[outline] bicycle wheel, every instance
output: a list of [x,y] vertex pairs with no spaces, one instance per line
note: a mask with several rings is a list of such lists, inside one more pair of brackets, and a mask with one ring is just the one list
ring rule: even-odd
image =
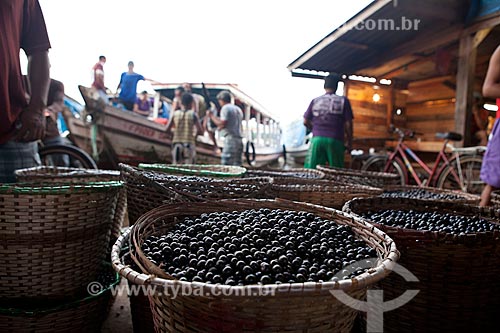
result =
[[43,165],[54,166],[59,166],[80,168],[93,169],[97,169],[97,166],[94,160],[86,152],[75,146],[65,145],[51,145],[49,146],[44,146],[39,148],[39,154]]
[[[388,161],[388,156],[373,156],[368,159],[363,165],[361,169],[365,171],[384,172],[386,165]],[[386,172],[397,174],[399,178],[399,183],[402,185],[407,185],[406,172],[401,163],[394,159]]]
[[462,190],[469,193],[479,194],[482,192],[484,185],[480,178],[480,174],[482,163],[482,158],[476,156],[460,157],[460,168],[463,181],[463,187],[458,183],[451,170],[455,170],[456,174],[460,177],[458,166],[456,160],[449,166],[445,168],[438,178],[437,187],[447,189]]

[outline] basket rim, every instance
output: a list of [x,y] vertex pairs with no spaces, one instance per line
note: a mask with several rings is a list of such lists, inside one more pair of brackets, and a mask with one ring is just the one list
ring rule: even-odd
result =
[[[0,307],[0,314],[12,316],[28,316],[32,317],[40,315],[44,315],[77,307],[84,303],[89,302],[104,295],[120,283],[121,277],[118,272],[114,271],[115,279],[110,285],[105,288],[101,288],[101,289],[98,293],[86,296],[80,299],[75,300],[63,303],[63,304],[55,306],[48,308],[39,308],[31,310],[27,310],[20,308],[12,307],[4,308]],[[113,268],[112,264],[106,261],[104,264],[105,267]]]
[[[427,206],[434,204],[437,205],[451,205],[451,202],[435,200],[424,200],[405,198],[392,198],[372,197],[370,198],[355,198],[345,203],[345,204],[342,210],[347,213],[375,226],[384,231],[391,232],[391,234],[397,233],[399,235],[409,235],[413,237],[420,237],[421,240],[444,241],[448,242],[453,241],[460,242],[478,238],[488,238],[493,239],[500,234],[498,230],[466,234],[456,235],[439,231],[407,229],[400,227],[388,226],[363,217],[352,210],[352,205],[358,202],[367,202],[376,201],[379,205],[381,201],[393,202],[396,201],[401,204],[413,203],[423,205],[420,207]],[[500,210],[489,207],[482,207],[460,203],[455,204],[465,209],[477,209],[479,213],[500,213]],[[377,206],[379,210],[385,209],[383,207]],[[491,220],[491,218],[480,216],[485,219]],[[452,210],[453,208],[444,207],[447,209]]]
[[[247,169],[243,167],[237,166],[215,165],[205,164],[170,164],[172,165],[158,163],[148,164],[144,163],[140,163],[137,167],[145,170],[168,171],[175,171],[186,174],[193,175],[207,176],[228,177],[236,177],[244,175],[247,171]],[[231,172],[226,172],[213,170],[209,170],[217,167],[231,170],[231,169],[235,170]],[[206,167],[206,170],[202,169]]]
[[[275,177],[280,177],[293,179],[316,180],[325,180],[325,173],[319,170],[315,169],[300,168],[280,169],[276,169],[254,168],[247,168],[247,174],[255,173],[256,174],[260,173],[264,176]],[[319,177],[316,178],[304,178],[298,177],[291,175],[292,176],[286,174],[296,173],[313,174]]]
[[398,175],[390,173],[382,172],[370,171],[353,169],[341,168],[333,167],[325,165],[317,165],[316,168],[326,174],[348,175],[358,177],[379,177],[391,179],[397,179]]
[[[117,170],[89,169],[68,167],[48,166],[36,166],[38,167],[25,168],[16,170],[15,173],[16,176],[35,176],[38,178],[52,178],[56,177],[60,178],[71,177],[84,177],[86,176],[91,177],[108,176],[119,177],[121,173]],[[44,171],[55,171],[58,173],[39,173]]]
[[[236,177],[216,178],[207,176],[197,175],[182,175],[170,174],[148,169],[142,169],[125,164],[120,163],[119,165],[122,172],[122,179],[125,177],[132,177],[139,178],[142,180],[147,180],[150,182],[162,183],[163,181],[168,182],[184,183],[188,185],[190,183],[204,183],[207,181],[214,185],[227,184],[237,182],[241,184],[252,184],[252,182],[261,182],[266,184],[270,184],[274,181],[272,177],[260,176],[242,178]],[[171,177],[174,179],[155,179],[143,173],[145,172],[155,173],[159,176],[164,177]],[[185,177],[191,177],[194,179],[187,178]]]
[[[136,284],[179,288],[191,286],[191,287],[204,288],[210,291],[210,295],[224,295],[219,292],[230,291],[235,291],[234,295],[243,295],[237,291],[245,291],[244,295],[254,295],[260,291],[265,290],[274,290],[276,294],[301,294],[305,292],[327,292],[331,290],[356,291],[377,282],[385,277],[391,272],[400,256],[395,243],[389,235],[367,222],[353,216],[337,210],[316,205],[296,202],[279,199],[277,200],[262,200],[239,199],[235,200],[223,200],[228,203],[237,201],[251,203],[265,202],[286,203],[292,204],[296,207],[315,209],[320,209],[324,212],[332,213],[332,218],[335,216],[341,216],[363,226],[368,230],[380,237],[388,248],[386,258],[380,261],[377,266],[370,269],[362,274],[351,279],[335,281],[320,282],[290,283],[262,285],[231,286],[220,284],[209,284],[202,282],[193,282],[165,279],[152,274],[147,274],[135,271],[131,268],[123,264],[120,259],[120,253],[124,245],[130,242],[131,233],[142,224],[138,223],[127,229],[113,245],[111,256],[113,266],[117,272],[131,282]],[[150,211],[139,218],[138,222],[146,220],[151,215],[164,208],[173,205],[164,205]]]
[[21,194],[30,195],[45,194],[52,195],[77,193],[100,192],[105,192],[111,190],[123,188],[124,184],[122,181],[102,181],[104,182],[74,183],[63,183],[65,182],[46,184],[33,182],[23,183],[0,184],[0,194]]
[[[333,181],[325,179],[317,179],[315,180],[309,180],[302,183],[288,184],[280,184],[275,180],[271,186],[274,189],[278,189],[284,191],[325,192],[345,193],[350,192],[359,192],[370,193],[376,195],[383,193],[382,189],[375,187],[365,185],[353,184],[347,184],[337,183]],[[279,179],[278,182],[285,180],[283,179]]]

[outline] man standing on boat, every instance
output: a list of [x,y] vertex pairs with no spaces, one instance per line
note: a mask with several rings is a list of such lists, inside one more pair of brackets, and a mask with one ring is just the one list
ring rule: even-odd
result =
[[221,164],[225,165],[242,166],[242,161],[243,147],[241,130],[243,115],[242,110],[237,106],[231,103],[231,94],[227,91],[222,91],[216,96],[221,106],[220,114],[220,118],[216,116],[208,109],[207,113],[209,117],[221,131],[222,136],[225,138],[221,158]]
[[109,99],[107,94],[106,92],[107,88],[105,87],[104,80],[104,65],[106,62],[106,57],[102,55],[100,57],[99,55],[99,60],[92,68],[94,79],[92,86],[99,94],[102,99],[107,103],[108,103]]
[[349,100],[343,96],[339,96],[335,94],[341,77],[335,74],[332,74],[325,78],[324,86],[325,94],[312,100],[304,116],[304,125],[312,130],[313,134],[305,164],[305,168],[315,169],[317,165],[328,165],[334,167],[344,167],[344,153],[346,149],[350,151],[352,147],[352,134],[353,136],[352,123],[353,115]]
[[[45,112],[49,85],[49,63],[48,52],[50,44],[42,12],[38,0],[12,0],[8,1],[0,1],[0,183],[15,182],[14,171],[21,168],[33,167],[39,165],[38,146],[36,141],[43,138],[45,130]],[[28,57],[28,74],[30,90],[29,102],[26,97],[27,90],[23,85],[20,63],[19,51],[22,47]]]
[[120,90],[119,95],[119,102],[123,104],[126,109],[132,111],[137,97],[137,85],[140,80],[145,80],[144,76],[134,72],[134,65],[133,61],[128,61],[128,71],[121,74],[120,81],[117,88],[117,91]]
[[173,115],[166,128],[166,133],[170,132],[172,128],[175,128],[174,135],[172,141],[172,164],[194,164],[196,156],[196,135],[203,135],[203,129],[201,126],[198,116],[193,109],[194,99],[192,94],[185,92],[181,97],[181,110],[177,110],[173,112]]

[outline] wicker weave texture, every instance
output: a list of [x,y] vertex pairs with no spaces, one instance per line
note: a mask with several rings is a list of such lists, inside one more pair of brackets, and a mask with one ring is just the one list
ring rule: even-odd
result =
[[377,172],[349,169],[329,167],[330,166],[317,166],[317,169],[325,173],[325,178],[330,179],[336,181],[347,182],[355,184],[382,188],[384,187],[397,185],[400,183],[399,176],[391,173]]
[[366,186],[350,184],[352,185],[338,184],[334,181],[328,180],[307,180],[281,178],[273,180],[272,191],[273,195],[278,198],[294,201],[310,203],[337,209],[341,209],[345,203],[354,198],[376,196],[382,193],[381,189]]
[[[113,170],[99,170],[63,167],[43,166],[17,170],[16,172],[17,181],[27,183],[64,183],[87,184],[91,182],[116,181],[120,180],[120,172]],[[127,209],[127,201],[125,188],[123,187],[118,194],[117,204],[113,219],[113,223],[111,233],[111,241],[112,245],[120,235]]]
[[255,168],[256,169],[248,169],[246,175],[248,177],[272,177],[273,179],[280,178],[307,179],[321,179],[325,178],[325,174],[321,171],[312,169],[298,168],[293,168],[285,170],[273,169],[267,169],[263,168],[259,169]]
[[65,299],[76,295],[95,278],[105,257],[108,246],[113,215],[115,209],[118,192],[122,187],[120,182],[107,182],[97,186],[74,186],[35,188],[24,185],[3,186],[0,190],[0,263],[2,267],[0,274],[0,297],[13,298],[25,297],[40,298],[58,298]]
[[[58,303],[41,301],[39,307],[35,309],[31,299],[27,299],[22,302],[16,302],[32,308],[28,310],[25,308],[17,308],[8,302],[8,308],[0,308],[0,332],[10,332],[14,333],[23,332],[39,332],[43,333],[62,332],[99,332],[111,306],[113,298],[110,287],[117,285],[120,280],[118,276],[109,286],[103,285],[104,290],[97,295],[91,296],[81,296],[76,300],[71,300],[67,302]],[[108,271],[111,265],[106,265]]]
[[[401,251],[401,258],[399,262],[419,279],[419,283],[409,283],[396,275],[392,275],[378,284],[384,291],[385,298],[390,299],[398,296],[411,289],[420,289],[419,294],[406,305],[384,315],[386,332],[438,332],[497,331],[500,321],[497,312],[500,307],[500,241],[498,232],[479,233],[461,236],[381,226],[374,223],[394,239]],[[498,224],[500,220],[500,211],[446,202],[432,202],[407,199],[382,198],[354,199],[343,208],[353,214],[385,209],[412,209],[417,211],[454,213],[469,216],[480,216]]]
[[[387,276],[399,255],[391,239],[375,228],[332,209],[295,202],[263,200],[224,200],[217,203],[206,202],[197,204],[196,207],[178,207],[174,205],[163,206],[149,212],[141,217],[133,227],[131,241],[135,248],[140,249],[140,244],[150,235],[164,233],[185,216],[195,216],[204,213],[264,208],[307,211],[352,227],[355,234],[377,250],[379,257],[378,267],[353,279],[340,282],[283,284],[278,286],[274,295],[263,295],[261,291],[263,287],[258,285],[244,287],[218,286],[201,283],[194,283],[165,279],[166,274],[159,268],[150,263],[138,249],[134,259],[146,274],[142,274],[120,263],[119,250],[129,237],[128,232],[119,239],[113,248],[112,255],[113,265],[118,272],[133,283],[178,288],[198,286],[203,296],[186,295],[180,294],[175,299],[156,293],[151,297],[156,332],[325,332],[350,332],[357,312],[339,302],[329,291],[333,289],[342,289],[353,297],[360,299],[365,295],[366,287]],[[246,288],[246,296],[242,296],[241,289]]]
[[212,177],[219,177],[223,178],[230,177],[242,177],[246,172],[246,168],[237,166],[215,165],[201,165],[185,164],[181,165],[171,164],[170,165],[164,164],[139,164],[139,168],[158,171],[167,173],[171,174],[190,175]]
[[221,199],[240,198],[270,198],[271,184],[272,180],[268,177],[220,179],[197,177],[170,175],[160,172],[137,169],[127,165],[120,164],[122,179],[126,185],[129,218],[131,225],[143,214],[150,210],[169,203],[198,202],[208,200],[216,201]]

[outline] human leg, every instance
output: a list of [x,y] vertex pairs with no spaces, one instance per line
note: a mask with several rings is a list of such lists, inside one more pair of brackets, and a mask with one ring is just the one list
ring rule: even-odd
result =
[[344,167],[344,158],[345,148],[343,143],[339,140],[331,138],[327,138],[330,140],[324,142],[327,157],[329,165],[333,167],[342,168]]
[[308,169],[315,169],[317,165],[323,165],[327,162],[327,158],[325,146],[325,142],[323,137],[313,137],[310,142],[310,146],[308,152],[305,162],[304,167]]
[[242,139],[240,138],[231,137],[227,136],[224,145],[221,156],[221,164],[226,165],[241,166],[242,162],[243,146]]

